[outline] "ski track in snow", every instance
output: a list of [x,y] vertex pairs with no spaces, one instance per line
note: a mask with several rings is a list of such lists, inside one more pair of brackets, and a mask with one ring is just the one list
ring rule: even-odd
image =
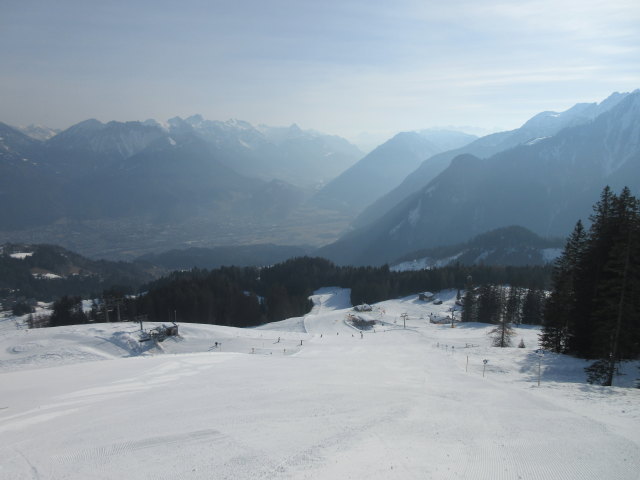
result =
[[[181,337],[139,348],[134,324],[101,324],[34,330],[16,329],[17,323],[0,319],[0,419],[0,479],[130,478],[135,479],[419,479],[638,480],[640,469],[640,390],[629,388],[606,389],[583,384],[583,361],[547,354],[541,359],[534,353],[538,329],[524,326],[516,329],[528,348],[497,349],[489,346],[487,325],[467,324],[456,327],[428,324],[429,314],[445,318],[455,299],[455,291],[438,293],[444,304],[437,306],[410,297],[375,304],[371,317],[383,322],[362,335],[344,320],[350,310],[350,292],[330,287],[315,293],[313,310],[305,316],[250,329],[191,324],[180,324]],[[542,365],[543,383],[537,388],[538,360]],[[401,313],[410,314],[404,329]]]
[[53,457],[53,459],[63,464],[73,464],[90,462],[97,465],[100,464],[108,463],[111,458],[115,456],[135,455],[139,450],[156,448],[161,447],[183,447],[193,443],[204,442],[211,447],[222,444],[225,440],[225,436],[215,430],[207,429],[185,433],[152,437],[142,439],[134,441],[130,441],[94,448],[82,450]]

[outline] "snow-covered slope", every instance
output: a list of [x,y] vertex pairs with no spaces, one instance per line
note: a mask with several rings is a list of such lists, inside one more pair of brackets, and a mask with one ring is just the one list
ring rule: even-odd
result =
[[[637,479],[640,468],[640,390],[616,387],[608,389],[583,384],[582,361],[551,355],[542,357],[542,383],[538,388],[537,328],[517,328],[517,342],[522,337],[527,348],[490,348],[485,324],[469,324],[452,327],[428,323],[429,314],[443,317],[453,305],[455,292],[440,292],[444,303],[438,306],[418,301],[415,296],[374,304],[375,329],[361,333],[346,322],[349,294],[342,289],[324,289],[316,293],[314,310],[305,317],[247,330],[201,325],[180,325],[181,336],[140,352],[135,344],[136,324],[97,324],[26,332],[13,320],[0,321],[0,477],[10,479],[55,478],[325,479],[352,478],[387,479],[465,478],[474,479]],[[401,313],[408,313],[407,329],[402,327]]]

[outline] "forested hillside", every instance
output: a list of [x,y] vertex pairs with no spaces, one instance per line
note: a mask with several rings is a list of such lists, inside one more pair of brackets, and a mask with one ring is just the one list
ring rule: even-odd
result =
[[84,296],[97,295],[104,290],[117,285],[132,292],[142,284],[159,277],[162,271],[148,262],[114,262],[102,260],[92,260],[58,246],[50,245],[15,244],[0,245],[0,301],[7,308],[12,308],[15,303],[30,300],[51,301],[63,295],[79,295]]
[[[145,287],[145,293],[134,298],[110,292],[110,304],[118,303],[122,320],[133,320],[140,314],[153,321],[167,321],[176,319],[180,322],[205,323],[240,327],[246,327],[306,314],[312,308],[308,298],[316,289],[327,286],[337,286],[351,289],[352,304],[371,303],[427,290],[436,291],[448,288],[462,288],[471,281],[475,284],[494,283],[542,289],[549,284],[551,267],[527,267],[453,266],[437,269],[409,272],[391,272],[388,267],[340,267],[324,259],[301,257],[266,268],[252,268],[224,267],[213,270],[194,269],[186,272],[176,272]],[[97,312],[96,319],[104,321],[104,316]]]

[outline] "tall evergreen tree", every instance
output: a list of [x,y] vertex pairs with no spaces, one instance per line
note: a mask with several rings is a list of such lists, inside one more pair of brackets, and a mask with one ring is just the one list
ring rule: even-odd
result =
[[472,288],[466,290],[462,298],[463,308],[461,316],[461,322],[474,322],[478,321],[477,312],[477,297]]
[[623,359],[632,357],[640,352],[638,334],[640,310],[636,299],[640,294],[640,283],[638,279],[637,266],[640,259],[637,254],[640,234],[638,227],[638,202],[626,187],[618,197],[614,197],[608,240],[610,244],[607,257],[603,264],[596,292],[596,307],[593,313],[593,353],[599,360],[588,370],[590,380],[608,386],[612,385],[616,364]]
[[522,323],[530,325],[540,325],[543,320],[544,304],[545,302],[544,293],[536,288],[530,288],[524,296],[522,308]]
[[477,321],[483,323],[499,323],[500,305],[499,290],[496,286],[489,284],[484,284],[479,287],[477,305]]
[[552,277],[552,291],[545,305],[544,314],[544,324],[540,338],[540,342],[543,347],[557,353],[568,353],[576,317],[577,302],[576,295],[576,282],[583,253],[585,248],[586,234],[582,222],[578,221],[566,244],[563,252],[560,257],[556,260]]
[[508,312],[508,303],[505,288],[501,287],[497,288],[498,307],[496,327],[488,333],[492,336],[493,347],[494,346],[503,348],[511,346],[511,342],[512,338],[515,333],[511,324]]
[[55,302],[54,302],[52,315],[50,316],[49,323],[50,327],[87,323],[88,319],[83,310],[81,297],[73,296],[64,296]]
[[506,319],[510,324],[517,324],[521,323],[522,294],[522,289],[513,286],[509,288],[508,293],[504,307]]
[[556,264],[553,275],[553,288],[545,307],[543,331],[541,337],[541,343],[545,348],[596,360],[587,370],[589,381],[612,386],[617,365],[622,360],[636,358],[640,355],[640,204],[627,187],[617,196],[607,187],[603,191],[590,219],[592,223],[586,236],[578,224],[567,244],[565,251]]

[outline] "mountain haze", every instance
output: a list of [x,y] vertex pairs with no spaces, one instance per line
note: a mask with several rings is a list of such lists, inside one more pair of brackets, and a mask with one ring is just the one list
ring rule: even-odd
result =
[[447,167],[456,156],[463,154],[470,154],[479,158],[488,158],[502,151],[521,145],[555,135],[564,128],[588,123],[599,115],[614,107],[628,95],[627,93],[615,93],[600,103],[581,103],[561,113],[549,111],[537,114],[519,128],[514,130],[496,133],[482,137],[462,147],[437,154],[425,160],[415,171],[410,173],[398,186],[366,208],[353,222],[354,228],[359,228],[380,218],[394,206],[426,185]]
[[[194,115],[185,120],[176,117],[163,124],[154,120],[104,123],[94,119],[83,121],[46,140],[37,140],[8,125],[0,124],[0,200],[11,208],[0,211],[0,240],[19,241],[25,238],[42,243],[59,243],[85,254],[91,254],[134,249],[135,253],[143,253],[158,242],[168,248],[188,245],[218,245],[240,237],[252,243],[266,231],[268,241],[296,238],[277,229],[295,211],[316,187],[354,163],[360,157],[360,151],[344,139],[301,129],[295,125],[284,128],[262,126],[258,129],[243,121],[212,122]],[[303,211],[295,220],[305,226],[312,217],[321,226],[324,220],[312,211]],[[308,241],[303,227],[291,225],[301,235],[300,244]]]
[[321,254],[339,263],[381,264],[414,250],[463,242],[480,233],[508,225],[519,224],[542,236],[565,236],[579,218],[585,219],[604,186],[608,184],[616,191],[626,184],[635,192],[640,188],[640,90],[624,96],[611,108],[606,110],[594,119],[562,130],[557,134],[533,140],[485,159],[466,154],[455,157],[449,167],[424,187],[393,206],[377,221],[354,231],[321,250]]
[[263,125],[256,127],[245,121],[231,120],[225,122],[206,120],[199,115],[194,115],[183,120],[179,116],[169,120],[169,133],[192,133],[207,142],[218,160],[239,173],[269,181],[276,179],[288,182],[300,187],[307,188],[321,184],[335,177],[358,160],[363,155],[359,149],[342,138],[301,129],[295,124],[288,127],[272,127]]
[[404,177],[416,168],[425,159],[443,150],[445,146],[460,145],[472,141],[475,137],[459,132],[435,130],[427,130],[420,132],[401,132],[372,151],[328,184],[313,197],[309,203],[315,206],[343,211],[352,214],[356,214],[397,185]]

